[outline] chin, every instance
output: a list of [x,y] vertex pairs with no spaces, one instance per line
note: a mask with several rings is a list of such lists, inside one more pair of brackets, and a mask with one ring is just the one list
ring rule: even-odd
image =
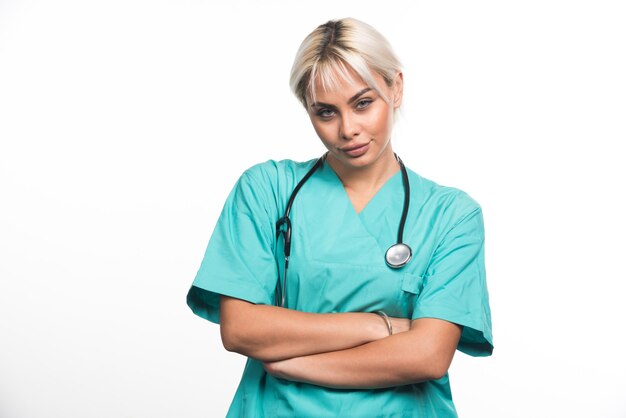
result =
[[376,161],[376,157],[367,153],[363,155],[355,158],[343,156],[339,160],[342,164],[350,167],[357,168],[361,168],[366,167],[370,165]]

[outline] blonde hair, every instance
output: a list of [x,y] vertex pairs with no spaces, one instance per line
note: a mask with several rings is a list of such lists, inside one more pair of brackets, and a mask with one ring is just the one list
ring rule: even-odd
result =
[[351,70],[371,88],[375,90],[387,101],[389,100],[383,93],[372,75],[372,70],[380,75],[389,87],[397,73],[401,71],[401,64],[392,49],[388,41],[372,26],[353,18],[335,19],[319,26],[304,39],[298,50],[291,70],[290,81],[291,90],[306,108],[308,99],[315,103],[315,91],[319,84],[323,91],[328,91],[338,87],[341,80],[355,78],[351,74]]

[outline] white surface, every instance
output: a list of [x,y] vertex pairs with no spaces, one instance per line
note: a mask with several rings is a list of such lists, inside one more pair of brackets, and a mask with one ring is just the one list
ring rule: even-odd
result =
[[461,417],[625,417],[626,367],[623,351],[625,222],[623,144],[626,137],[625,3],[616,1],[340,2],[227,2],[117,0],[109,2],[4,0],[0,1],[0,418],[223,417],[242,373],[243,357],[223,351],[217,327],[192,315],[184,300],[223,202],[238,175],[251,164],[271,158],[310,159],[323,151],[302,109],[287,87],[293,54],[306,33],[330,18],[352,16],[370,23],[388,37],[405,65],[405,108],[395,136],[395,149],[413,170],[440,183],[460,187],[481,203],[485,216],[487,271],[492,305],[496,350],[492,358],[476,359],[458,354],[451,370],[454,397]]

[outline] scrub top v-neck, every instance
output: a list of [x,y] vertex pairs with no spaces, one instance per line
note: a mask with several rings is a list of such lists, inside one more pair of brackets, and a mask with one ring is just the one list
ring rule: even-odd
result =
[[[397,172],[383,185],[360,212],[356,212],[340,180],[328,164],[324,163],[298,193],[292,208],[292,244],[286,300],[286,308],[315,313],[384,311],[391,316],[414,319],[424,317],[439,318],[464,326],[458,349],[474,356],[490,355],[492,349],[491,320],[484,270],[484,233],[480,205],[461,190],[439,185],[408,170],[411,187],[411,203],[405,227],[404,241],[413,248],[413,260],[402,269],[394,270],[386,265],[384,257],[386,249],[395,242],[404,199],[401,173]],[[244,172],[228,197],[188,296],[188,303],[195,314],[219,324],[219,295],[223,294],[258,304],[273,305],[277,279],[282,272],[282,240],[275,237],[275,223],[283,214],[287,200],[296,184],[313,165],[315,160],[302,163],[286,160],[261,163]],[[228,417],[322,417],[339,416],[362,417],[456,417],[447,375],[441,379],[383,389],[363,390],[334,389],[275,378],[264,371],[261,361],[248,359],[241,381],[228,413]]]

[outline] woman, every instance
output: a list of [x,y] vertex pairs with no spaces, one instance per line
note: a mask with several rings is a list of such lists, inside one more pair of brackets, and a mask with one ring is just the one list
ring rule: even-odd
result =
[[328,151],[321,159],[300,163],[287,160],[262,162],[244,172],[228,198],[188,297],[188,304],[197,315],[219,324],[224,347],[249,357],[228,417],[455,417],[456,413],[451,397],[447,371],[456,349],[478,357],[492,354],[491,318],[485,279],[482,212],[480,206],[463,191],[437,184],[405,168],[391,148],[394,115],[402,103],[403,77],[399,63],[386,40],[373,28],[354,19],[342,19],[319,26],[303,41],[292,68],[291,87],[307,111],[316,132]]

